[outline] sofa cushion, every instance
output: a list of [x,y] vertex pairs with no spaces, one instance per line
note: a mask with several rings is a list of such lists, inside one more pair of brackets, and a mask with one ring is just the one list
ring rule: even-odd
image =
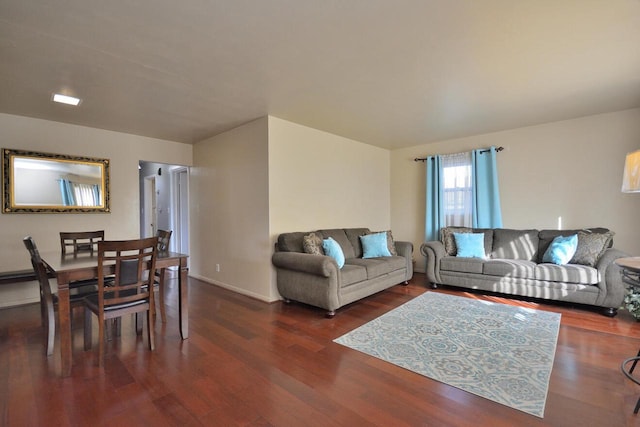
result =
[[323,240],[323,249],[326,255],[331,257],[337,262],[338,268],[342,268],[345,263],[345,257],[342,248],[333,238],[329,237]]
[[[567,236],[581,232],[590,233],[603,234],[609,232],[609,229],[605,228],[598,228],[579,229],[563,230],[554,230],[548,229],[544,230],[540,230],[539,234],[538,257],[538,262],[541,263],[544,254],[548,247],[556,236]],[[613,241],[611,240],[608,247],[612,246]],[[579,244],[580,247],[580,241]]]
[[360,240],[362,245],[363,253],[362,258],[388,257],[392,256],[388,249],[387,242],[387,235],[384,231],[380,233],[377,233],[360,236]]
[[406,258],[399,256],[389,256],[391,257],[369,258],[348,258],[345,265],[357,265],[365,268],[367,273],[366,276],[369,279],[375,278],[394,271],[406,268]]
[[582,284],[591,285],[595,285],[599,283],[601,279],[598,270],[592,267],[574,264],[560,265],[546,263],[538,264],[535,269],[535,279],[540,280],[559,282]]
[[[304,236],[310,234],[307,232],[291,232],[289,233],[283,233],[278,236],[278,250],[284,252],[304,252],[303,244],[303,240]],[[318,237],[322,238],[322,234]]]
[[303,248],[304,252],[309,254],[316,255],[324,255],[323,244],[323,238],[313,232],[303,237]]
[[476,228],[472,229],[473,234],[474,233],[483,233],[484,235],[484,251],[487,257],[492,252],[494,235],[493,234],[494,229],[479,228]]
[[325,230],[318,230],[322,235],[324,239],[330,237],[334,239],[340,246],[346,258],[350,258],[355,257],[355,252],[351,243],[344,229],[327,229]]
[[458,272],[469,273],[482,273],[485,260],[481,258],[469,258],[450,256],[451,257],[446,256],[441,259],[440,266],[441,270]]
[[456,257],[466,257],[485,258],[486,256],[484,249],[484,233],[453,233],[457,249]]
[[544,263],[551,263],[559,265],[565,265],[571,260],[575,253],[578,245],[578,238],[577,233],[569,236],[556,236],[545,252],[542,259]]
[[495,229],[493,235],[493,250],[490,257],[496,259],[513,259],[533,261],[537,260],[538,242],[539,244],[538,230],[523,230],[501,229]]
[[510,277],[528,279],[536,279],[535,275],[536,263],[532,261],[507,259],[492,259],[485,262],[483,266],[483,274],[487,275],[503,277]]
[[344,263],[346,264],[343,267],[339,272],[340,276],[339,286],[343,288],[353,284],[361,282],[367,279],[367,273],[366,269],[362,266]]
[[348,239],[351,244],[354,251],[354,257],[362,257],[362,247],[359,238],[360,236],[371,233],[368,228],[345,228],[344,231]]
[[593,233],[582,231],[580,231],[577,235],[578,242],[576,251],[570,262],[573,264],[580,264],[595,267],[600,257],[609,246],[614,234],[613,232],[599,233]]

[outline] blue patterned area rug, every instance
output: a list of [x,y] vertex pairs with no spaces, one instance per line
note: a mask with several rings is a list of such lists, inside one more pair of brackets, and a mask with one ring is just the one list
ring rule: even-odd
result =
[[431,292],[426,293],[338,338],[335,342],[452,386],[510,407],[543,418],[549,380],[553,364],[560,322],[560,314]]

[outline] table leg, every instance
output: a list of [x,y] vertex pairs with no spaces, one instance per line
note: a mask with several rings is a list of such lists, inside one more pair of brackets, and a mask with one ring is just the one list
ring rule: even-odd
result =
[[72,358],[71,321],[70,316],[71,312],[70,307],[70,302],[68,282],[64,276],[58,276],[58,313],[60,340],[61,368],[61,373],[63,377],[71,375]]
[[181,336],[183,340],[188,338],[188,297],[188,270],[186,257],[180,260],[180,267],[178,280],[179,308],[179,323]]

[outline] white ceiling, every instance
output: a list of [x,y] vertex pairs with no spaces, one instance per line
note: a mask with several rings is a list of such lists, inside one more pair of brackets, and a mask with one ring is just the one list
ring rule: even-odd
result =
[[[267,114],[375,145],[391,149],[640,106],[640,0],[126,0],[0,0],[0,112],[46,119],[188,143],[193,143]],[[52,103],[49,98],[57,91],[83,98],[82,104],[76,108]]]

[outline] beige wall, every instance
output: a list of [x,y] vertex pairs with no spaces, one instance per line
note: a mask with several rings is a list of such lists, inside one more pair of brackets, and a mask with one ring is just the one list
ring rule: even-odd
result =
[[[419,256],[419,246],[424,238],[424,165],[420,162],[414,162],[414,158],[434,154],[459,152],[493,145],[505,147],[505,151],[498,154],[498,163],[504,228],[558,228],[558,218],[562,217],[562,228],[577,228],[595,226],[605,226],[616,232],[615,246],[634,255],[640,255],[640,224],[637,218],[640,211],[640,195],[620,193],[624,160],[626,153],[640,148],[640,108],[599,115],[418,146],[392,151],[391,156],[392,227],[395,235],[412,240],[416,246],[415,255]],[[416,268],[423,270],[424,264],[421,259]]]
[[[270,260],[271,248],[269,236],[268,123],[267,116],[193,145],[194,164],[190,177],[190,195],[191,245],[190,275],[206,281],[263,300],[269,300],[270,290],[271,264]],[[216,271],[216,264],[220,264],[220,272]]]
[[269,117],[269,164],[271,233],[275,237],[282,232],[313,230],[323,228],[366,227],[373,229],[382,229],[390,226],[390,178],[390,151],[276,118]]
[[[185,165],[190,166],[192,159],[192,146],[173,142],[61,123],[4,114],[0,114],[0,127],[2,134],[2,148],[24,149],[70,155],[80,155],[110,159],[111,179],[111,214],[0,214],[0,237],[3,243],[0,247],[0,271],[8,271],[31,267],[27,253],[22,243],[22,238],[27,235],[33,236],[41,251],[59,249],[59,230],[81,230],[104,229],[109,238],[136,238],[139,234],[139,217],[138,161],[142,160]],[[34,283],[0,286],[0,306],[5,306],[37,301],[37,287]]]
[[[266,301],[278,300],[271,258],[277,235],[282,232],[337,227],[368,226],[374,229],[387,229],[390,223],[390,183],[389,151],[272,117],[264,117],[225,133],[195,144],[190,190],[192,235],[191,274],[205,281]],[[216,271],[216,264],[220,264],[220,272]]]
[[[27,233],[34,236],[42,250],[57,249],[59,229],[103,229],[115,239],[139,235],[139,192],[137,184],[139,160],[188,165],[193,161],[190,184],[191,275],[268,302],[278,298],[270,259],[278,233],[336,227],[393,228],[395,239],[413,241],[419,270],[423,265],[418,249],[424,234],[424,168],[412,159],[436,153],[450,153],[494,145],[507,148],[498,155],[504,226],[515,228],[556,228],[561,216],[563,228],[604,226],[616,231],[616,246],[632,254],[640,255],[640,230],[636,218],[640,208],[640,194],[621,194],[620,189],[624,154],[640,147],[640,109],[618,112],[389,151],[272,117],[265,117],[192,146],[131,135],[4,114],[0,114],[0,127],[3,131],[3,147],[110,158],[112,178],[112,214],[0,214],[0,269],[5,270],[30,267],[21,240]],[[37,300],[37,289],[33,283],[0,287],[0,307]]]
[[[390,155],[388,150],[376,147],[273,117],[269,117],[269,209],[271,241],[273,246],[280,232],[307,231],[325,228],[368,227],[374,230],[388,229],[390,225]],[[279,297],[274,284],[271,294],[273,299]],[[275,272],[270,281],[275,284]]]

